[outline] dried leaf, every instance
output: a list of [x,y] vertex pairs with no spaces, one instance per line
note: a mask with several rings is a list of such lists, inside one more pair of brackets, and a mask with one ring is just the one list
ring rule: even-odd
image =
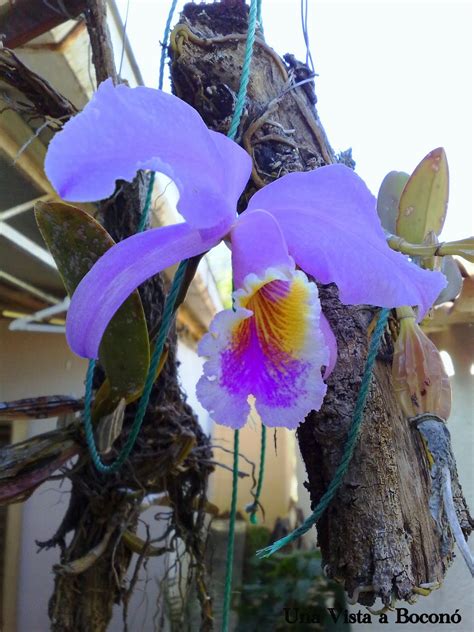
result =
[[392,370],[392,379],[393,387],[405,415],[409,418],[425,413],[434,414],[446,420],[450,414],[451,404],[451,387],[438,349],[417,324],[412,308],[405,307],[397,310],[397,314],[400,319],[400,330],[399,335],[394,345],[394,352]]
[[146,557],[158,557],[171,550],[166,547],[156,547],[146,542],[138,536],[127,529],[123,534],[122,539],[126,546],[133,552],[139,555],[142,555]]
[[396,234],[412,243],[422,243],[429,231],[433,231],[436,235],[440,234],[445,220],[447,208],[449,191],[449,176],[448,165],[444,148],[437,148],[428,154],[418,165],[406,184],[400,197],[399,210],[396,225]]
[[126,402],[124,398],[121,398],[115,410],[110,414],[102,418],[97,425],[96,436],[96,440],[98,451],[103,454],[107,454],[112,448],[113,444],[120,434],[122,430],[126,407]]
[[[41,458],[38,454],[36,460],[32,458],[18,463],[17,471],[11,473],[10,477],[4,477],[5,472],[2,471],[2,476],[0,482],[0,506],[15,502],[21,502],[27,499],[35,490],[40,485],[45,481],[57,470],[62,467],[65,463],[78,454],[80,450],[79,446],[71,442],[64,442],[62,450],[54,456]],[[13,450],[17,446],[10,446]],[[62,447],[58,444],[58,448]]]
[[[144,511],[153,506],[173,507],[173,504],[167,492],[157,494],[150,494],[144,497],[141,506],[141,511]],[[205,512],[215,516],[219,515],[219,508],[214,504],[207,500],[206,500],[203,508]],[[194,499],[193,506],[197,511],[202,500]]]
[[116,527],[113,525],[109,525],[101,541],[83,556],[72,561],[62,564],[57,564],[52,568],[58,573],[77,575],[83,573],[94,565],[97,560],[106,552],[109,541]]
[[[67,292],[71,296],[81,280],[94,264],[114,243],[107,231],[93,218],[83,210],[60,202],[38,202],[35,207],[36,219],[43,237],[56,262]],[[140,298],[138,292],[134,292],[115,314],[104,334],[99,351],[99,360],[104,369],[110,385],[111,396],[129,398],[143,389],[149,365],[150,355],[147,326]]]

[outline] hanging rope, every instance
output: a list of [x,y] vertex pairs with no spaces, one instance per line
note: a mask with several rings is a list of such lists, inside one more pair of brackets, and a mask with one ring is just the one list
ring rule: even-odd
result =
[[257,551],[257,558],[263,558],[268,557],[285,546],[291,543],[309,531],[317,522],[334,498],[343,481],[353,455],[358,438],[363,418],[363,413],[369,390],[372,373],[375,361],[388,318],[390,310],[382,309],[379,314],[378,321],[370,341],[369,349],[363,376],[357,399],[352,422],[347,438],[342,459],[329,486],[311,515],[296,529],[291,533],[263,549]]
[[[173,318],[176,300],[186,271],[187,261],[182,261],[178,268],[164,306],[161,323],[142,394],[130,432],[125,443],[115,461],[110,464],[104,464],[97,450],[94,436],[91,412],[95,360],[89,361],[86,377],[84,409],[84,422],[86,439],[91,458],[97,470],[103,473],[112,473],[118,471],[130,454],[134,446],[143,422],[155,378],[158,365]],[[163,87],[165,61],[167,53],[167,46],[172,18],[177,4],[177,0],[173,0],[168,14],[163,37],[159,76],[159,89]],[[147,226],[155,180],[155,172],[151,172],[149,180],[146,198],[136,233],[142,232]]]
[[234,430],[234,437],[233,461],[232,482],[232,492],[227,549],[226,566],[226,572],[224,592],[222,627],[222,632],[227,632],[229,619],[233,568],[235,530],[235,522],[237,502],[238,480],[238,466],[239,444],[239,430]]
[[[234,430],[234,443],[231,506],[229,520],[229,531],[226,564],[226,573],[222,619],[222,632],[228,632],[228,625],[230,610],[232,583],[233,560],[238,482],[239,430]],[[249,20],[244,58],[239,89],[237,96],[235,109],[228,133],[229,138],[234,139],[237,132],[245,103],[250,73],[250,69],[253,52],[257,19],[257,7],[261,4],[261,0],[251,0],[249,12]]]
[[262,422],[261,429],[261,439],[260,460],[258,477],[256,490],[255,494],[254,501],[247,510],[250,512],[250,522],[255,525],[258,523],[256,514],[258,509],[261,492],[263,484],[265,466],[266,444],[266,427]]
[[262,9],[262,0],[258,0],[257,5],[257,20],[261,31],[263,32],[263,28]]
[[159,73],[158,88],[161,89],[163,88],[164,76],[164,71],[165,63],[167,55],[167,51],[169,36],[171,28],[171,24],[172,20],[177,4],[177,0],[172,0],[172,1],[168,15],[163,36],[162,49],[161,53]]
[[245,103],[247,93],[247,89],[250,76],[250,69],[253,52],[253,47],[255,39],[257,16],[257,10],[258,0],[251,0],[249,12],[249,23],[243,64],[241,74],[241,79],[239,89],[237,96],[235,109],[228,133],[228,137],[234,140],[237,132]]

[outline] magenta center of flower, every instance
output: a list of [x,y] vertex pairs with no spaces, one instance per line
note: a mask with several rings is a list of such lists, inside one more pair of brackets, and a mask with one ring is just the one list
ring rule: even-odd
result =
[[240,306],[253,311],[251,316],[235,324],[231,333],[231,345],[222,353],[222,370],[221,385],[232,392],[244,392],[269,405],[290,406],[294,398],[294,386],[310,367],[309,363],[301,359],[307,327],[307,284],[297,277],[290,281],[282,280],[274,280],[262,285],[253,293],[240,299]]

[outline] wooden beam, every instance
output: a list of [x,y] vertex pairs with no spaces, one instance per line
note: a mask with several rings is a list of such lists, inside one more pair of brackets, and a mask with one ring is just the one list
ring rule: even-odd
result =
[[3,45],[9,48],[15,48],[26,43],[68,20],[77,18],[86,8],[86,0],[52,0],[48,2],[41,0],[16,0],[15,4],[10,2],[0,8],[0,39],[3,35]]
[[[25,122],[18,113],[10,110],[4,110],[0,117],[0,148],[27,179],[37,187],[42,192],[55,196],[55,192],[45,175],[43,170],[43,166],[46,153],[46,148],[39,137],[35,137],[35,132]],[[0,107],[4,103],[0,101]],[[20,148],[24,148],[21,152]]]

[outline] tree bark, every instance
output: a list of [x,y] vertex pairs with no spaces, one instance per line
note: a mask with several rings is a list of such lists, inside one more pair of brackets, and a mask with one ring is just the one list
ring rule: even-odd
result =
[[[318,525],[318,538],[328,574],[344,583],[348,595],[362,604],[372,604],[378,596],[387,604],[393,599],[410,600],[419,585],[441,582],[452,557],[453,538],[445,529],[450,549],[446,556],[429,510],[430,480],[429,469],[416,431],[402,415],[392,388],[389,363],[379,360],[375,368],[359,443],[343,485]],[[286,65],[266,43],[258,30],[245,109],[237,140],[252,156],[254,165],[252,181],[239,203],[242,211],[254,190],[290,171],[306,171],[336,161],[317,114],[314,93],[308,84],[296,85],[310,73],[290,55]],[[240,0],[229,1],[208,5],[186,5],[171,38],[171,75],[174,92],[198,110],[210,128],[225,133],[228,129],[239,85],[247,27],[248,9]],[[329,380],[328,393],[321,411],[310,414],[298,430],[298,439],[308,476],[307,487],[314,506],[326,489],[342,456],[346,434],[350,425],[367,353],[369,325],[374,313],[371,308],[345,306],[340,303],[335,285],[319,287],[323,308],[337,337],[339,350],[337,366]],[[472,522],[457,480],[455,493],[459,518],[466,535],[471,532]],[[391,340],[387,332],[382,353],[390,355]]]

